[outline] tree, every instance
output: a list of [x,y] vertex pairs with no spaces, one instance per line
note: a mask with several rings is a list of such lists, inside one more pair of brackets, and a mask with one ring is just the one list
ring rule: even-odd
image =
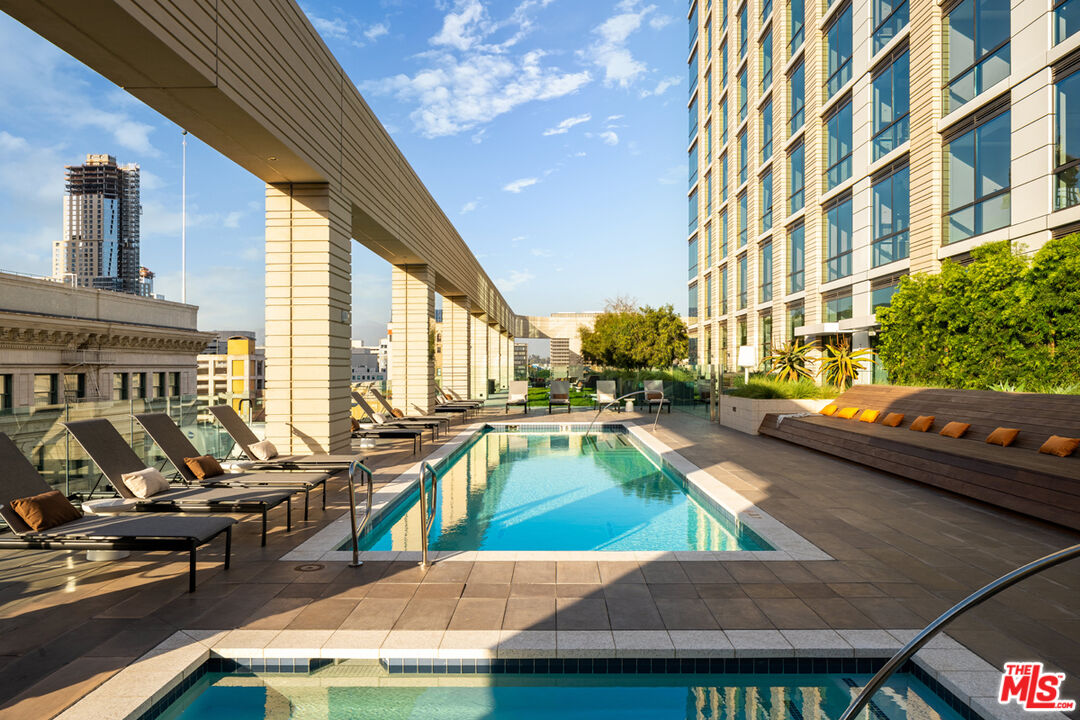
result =
[[607,310],[596,318],[593,329],[581,328],[582,354],[586,361],[625,370],[668,367],[686,356],[688,343],[686,326],[670,304],[659,308],[644,307],[640,309],[634,308],[631,302],[621,298],[616,301],[609,301]]

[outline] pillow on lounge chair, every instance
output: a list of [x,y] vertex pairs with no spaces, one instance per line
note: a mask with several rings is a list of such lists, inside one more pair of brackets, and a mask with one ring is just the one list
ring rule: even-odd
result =
[[865,409],[861,414],[858,419],[863,422],[872,423],[876,421],[880,414],[878,410]]
[[14,499],[10,502],[10,506],[33,531],[40,531],[50,529],[78,519],[82,517],[82,513],[71,504],[64,495],[54,490],[24,498]]
[[136,497],[144,499],[168,490],[169,484],[165,477],[155,468],[148,467],[141,470],[121,474],[121,480]]
[[847,407],[839,410],[834,416],[841,419],[852,419],[859,412],[859,408],[853,407]]
[[963,436],[970,427],[971,424],[953,421],[946,424],[946,426],[940,431],[940,435],[953,438],[959,438]]
[[823,407],[820,411],[819,409],[819,414],[826,416],[831,416],[835,414],[839,408],[835,403],[831,403]]
[[888,413],[882,422],[882,426],[896,427],[901,424],[905,416],[901,413]]
[[278,455],[277,449],[269,440],[263,440],[249,446],[250,453],[258,460],[265,461],[272,459]]
[[1070,456],[1080,445],[1080,438],[1071,438],[1053,435],[1038,449],[1040,453],[1050,454],[1062,457]]
[[918,416],[912,423],[909,429],[913,431],[926,432],[931,428],[934,422],[936,416]]
[[360,424],[358,420],[354,417],[350,417],[351,432],[357,432],[360,428]]
[[986,442],[990,444],[997,444],[1004,447],[1009,446],[1016,438],[1020,431],[1018,428],[1012,428],[998,427],[986,438]]
[[194,475],[200,480],[210,478],[224,474],[223,469],[216,459],[209,455],[205,455],[194,458],[184,458],[184,462]]
[[392,412],[393,416],[397,418],[403,418],[404,414],[400,409],[394,408]]

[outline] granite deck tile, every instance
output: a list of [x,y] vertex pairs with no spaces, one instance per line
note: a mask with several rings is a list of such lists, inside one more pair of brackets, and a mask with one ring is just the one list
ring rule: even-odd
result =
[[673,599],[656,599],[656,606],[667,630],[719,630],[720,626],[705,601],[697,598],[675,598]]
[[447,627],[448,630],[470,630],[501,629],[507,603],[507,599],[487,598],[465,598],[458,600],[457,605]]
[[554,598],[516,598],[512,597],[506,601],[505,612],[502,618],[502,630],[549,630],[554,631],[556,627],[556,602]]
[[605,601],[598,598],[557,598],[556,630],[606,630],[610,628],[610,624]]
[[552,561],[522,561],[516,562],[511,582],[515,585],[522,584],[554,584],[556,580],[556,563]]
[[414,599],[409,601],[405,608],[393,626],[393,630],[426,631],[446,630],[460,600],[453,599]]

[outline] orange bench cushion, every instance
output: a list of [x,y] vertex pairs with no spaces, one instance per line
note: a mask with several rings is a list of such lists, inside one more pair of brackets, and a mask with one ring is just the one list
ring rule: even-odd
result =
[[820,414],[826,416],[831,416],[835,414],[839,408],[836,404],[830,403],[819,411]]
[[905,415],[901,413],[888,413],[882,422],[882,426],[895,427],[900,425],[904,419]]
[[1015,428],[998,427],[986,438],[986,442],[990,444],[996,444],[1005,447],[1009,446],[1015,440],[1019,433],[1019,429]]
[[946,424],[939,434],[947,437],[956,438],[960,438],[967,432],[971,424],[953,421]]
[[863,422],[871,423],[875,423],[880,414],[879,410],[865,409],[861,414],[858,419]]
[[1071,455],[1080,445],[1080,438],[1071,438],[1053,435],[1040,447],[1039,452],[1063,457]]
[[923,432],[927,432],[932,426],[936,416],[918,416],[912,423],[909,429],[914,431]]
[[852,419],[859,412],[859,408],[853,407],[847,407],[843,408],[836,412],[835,417],[843,419]]

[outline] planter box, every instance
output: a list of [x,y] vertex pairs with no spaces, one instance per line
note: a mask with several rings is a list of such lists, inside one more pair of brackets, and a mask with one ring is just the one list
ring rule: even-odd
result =
[[816,412],[832,401],[828,399],[756,399],[728,396],[721,397],[720,421],[723,426],[749,434],[756,435],[765,415],[773,413],[787,413]]

